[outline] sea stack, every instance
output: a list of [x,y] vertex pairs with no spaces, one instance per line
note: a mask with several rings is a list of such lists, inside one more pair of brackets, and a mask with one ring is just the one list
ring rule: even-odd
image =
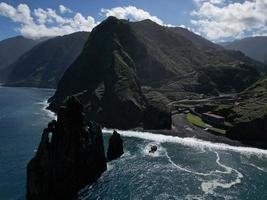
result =
[[119,158],[122,154],[123,156],[124,151],[123,150],[123,141],[120,135],[117,131],[114,130],[113,135],[111,136],[109,140],[109,144],[107,154],[107,160],[109,161]]
[[36,154],[32,160],[28,163],[27,170],[27,192],[26,196],[27,200],[58,200],[60,199],[71,200],[75,198],[79,190],[97,180],[106,169],[106,160],[104,151],[103,138],[101,128],[98,124],[91,122],[87,127],[84,122],[83,105],[74,97],[68,97],[63,106],[58,110],[58,119],[49,123],[47,128],[43,132],[42,138]]

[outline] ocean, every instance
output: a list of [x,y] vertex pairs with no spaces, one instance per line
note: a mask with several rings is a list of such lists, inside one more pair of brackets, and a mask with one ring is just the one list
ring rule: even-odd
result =
[[[168,199],[229,199],[267,200],[267,151],[255,148],[241,147],[235,147],[224,144],[211,143],[193,138],[183,138],[143,132],[125,131],[117,131],[122,135],[124,142],[124,154],[121,158],[108,163],[108,169],[99,180],[92,185],[81,190],[79,198],[84,200],[99,199],[112,199],[116,200],[125,199],[147,199],[157,199],[161,200]],[[30,88],[16,88],[0,87],[0,200],[25,200],[26,165],[34,155],[39,144],[42,131],[50,120],[54,119],[54,114],[46,110],[47,100],[53,94],[55,90]],[[105,145],[107,147],[108,140],[113,130],[103,129]],[[154,154],[148,153],[151,145],[158,145],[158,150]]]

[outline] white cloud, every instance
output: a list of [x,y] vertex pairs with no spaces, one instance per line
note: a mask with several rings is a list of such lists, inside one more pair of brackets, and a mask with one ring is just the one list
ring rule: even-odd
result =
[[106,17],[112,16],[116,17],[120,19],[131,19],[135,21],[139,21],[143,20],[148,19],[157,23],[160,25],[169,26],[174,26],[170,24],[164,24],[164,22],[156,16],[151,15],[150,13],[142,9],[137,8],[133,6],[128,6],[126,7],[117,7],[110,9],[101,9],[101,15],[105,16]]
[[197,9],[190,14],[195,18],[191,20],[191,23],[197,27],[199,32],[208,38],[214,40],[223,40],[230,37],[238,38],[243,37],[249,32],[252,32],[252,36],[256,33],[266,33],[265,29],[267,24],[267,0],[246,0],[240,3],[226,2],[218,2],[221,0],[212,0],[208,1],[204,0],[194,0],[197,1],[201,1]]
[[[0,5],[0,15],[4,16],[10,19],[15,22],[19,23],[20,27],[15,30],[17,30],[26,37],[31,38],[38,38],[46,36],[51,36],[51,37],[55,36],[68,34],[79,31],[90,31],[100,22],[96,22],[94,18],[90,16],[86,17],[79,13],[76,13],[72,18],[68,18],[64,17],[59,14],[54,10],[50,8],[44,9],[40,8],[34,9],[32,12],[26,4],[19,4],[16,8],[6,3],[2,2]],[[59,8],[61,13],[71,12],[69,9],[62,5]]]
[[193,0],[198,6],[204,3],[204,2],[208,2],[212,4],[222,4],[226,1],[224,0]]
[[72,10],[68,8],[63,5],[59,5],[59,10],[61,14],[68,13],[72,13]]
[[[38,8],[31,11],[29,7],[25,4],[19,4],[16,8],[10,5],[2,2],[0,5],[0,15],[4,16],[19,24],[19,27],[15,29],[25,37],[32,38],[38,38],[46,36],[52,37],[55,36],[68,34],[79,31],[91,31],[94,27],[100,23],[90,16],[84,16],[80,13],[72,13],[72,17],[68,17],[62,16],[67,13],[73,12],[71,10],[63,5],[59,5],[59,12],[50,8],[45,9],[41,8]],[[127,19],[129,18],[135,21],[141,21],[139,20],[149,19],[161,25],[168,26],[173,26],[169,24],[165,24],[162,20],[146,11],[132,6],[127,7],[117,7],[110,9],[101,9],[101,15],[105,17],[112,16],[122,19]]]
[[31,13],[31,12],[29,8],[26,4],[21,4],[16,8],[13,7],[8,4],[1,2],[0,5],[0,15],[2,15],[11,19],[15,22],[31,23],[33,19],[32,20]]

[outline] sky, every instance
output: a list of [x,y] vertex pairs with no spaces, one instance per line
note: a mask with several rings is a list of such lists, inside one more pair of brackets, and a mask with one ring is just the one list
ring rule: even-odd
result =
[[35,39],[48,36],[49,37],[68,34],[78,31],[90,31],[108,16],[113,16],[123,19],[129,19],[132,21],[137,21],[149,19],[163,26],[177,26],[186,28],[212,41],[217,42],[230,41],[246,37],[255,36],[267,36],[267,0],[8,0],[0,1],[0,40],[19,35]]

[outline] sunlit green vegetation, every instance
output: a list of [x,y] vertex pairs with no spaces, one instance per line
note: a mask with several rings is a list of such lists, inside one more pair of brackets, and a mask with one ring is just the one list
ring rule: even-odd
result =
[[226,134],[226,130],[221,129],[213,127],[210,125],[204,122],[203,121],[201,118],[191,113],[188,113],[187,116],[187,120],[192,124],[201,128],[208,128],[208,130],[221,134]]

